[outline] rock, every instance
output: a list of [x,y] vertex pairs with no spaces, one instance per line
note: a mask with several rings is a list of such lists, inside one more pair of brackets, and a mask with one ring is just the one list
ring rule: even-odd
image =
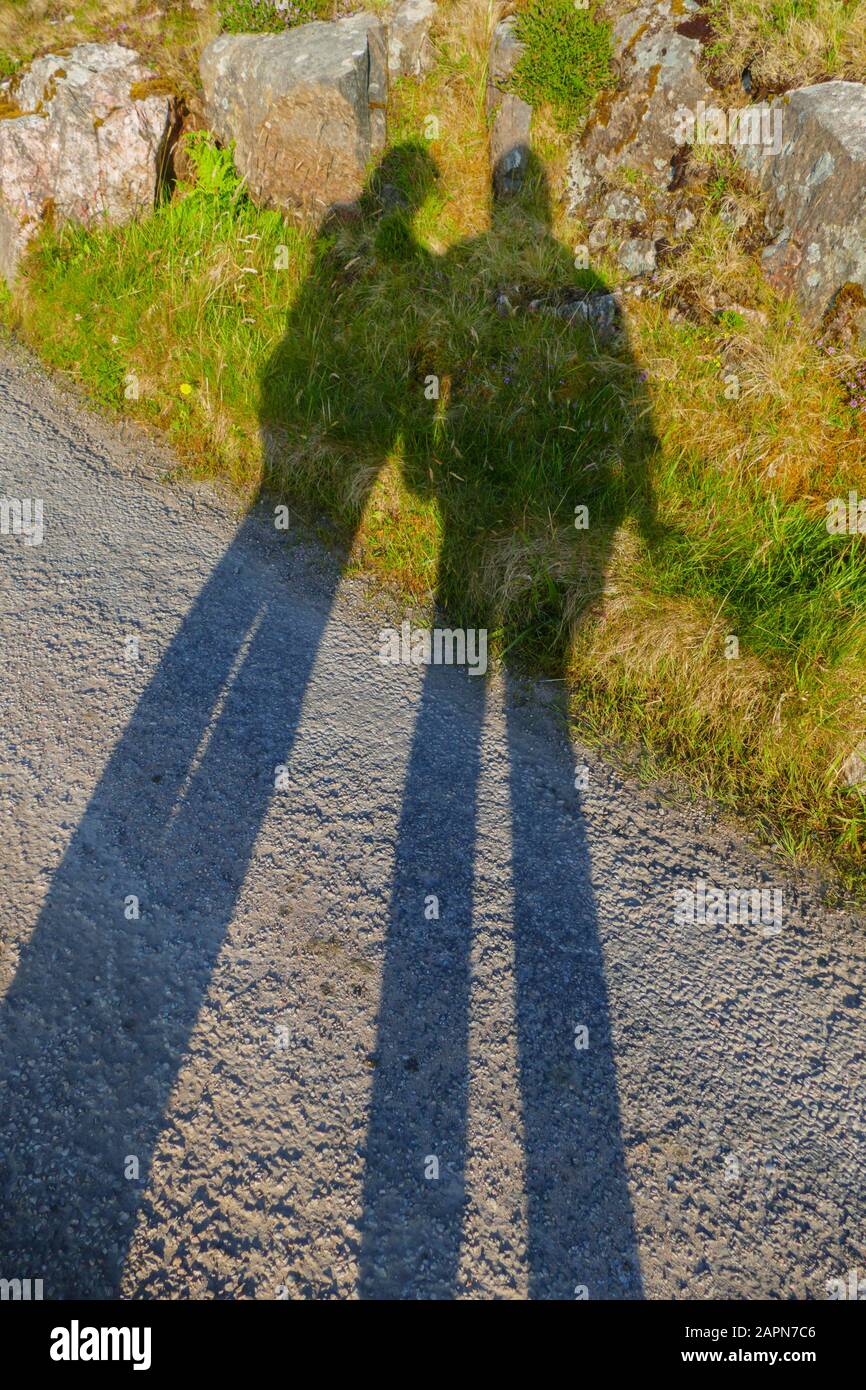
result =
[[583,321],[589,326],[600,345],[610,345],[619,333],[620,316],[618,303],[613,293],[602,290],[592,290],[557,307],[556,313],[570,322]]
[[430,37],[430,29],[437,11],[436,0],[401,0],[388,21],[388,70],[391,78],[424,76],[431,70],[435,62],[435,52]]
[[866,785],[866,740],[864,740],[851,752],[841,765],[838,776],[841,783],[850,789],[863,789]]
[[835,81],[796,89],[769,104],[779,128],[770,127],[772,142],[739,144],[736,152],[768,197],[766,225],[775,240],[761,258],[768,280],[783,293],[796,292],[807,322],[817,325],[844,285],[866,286],[866,86],[855,82]]
[[631,238],[624,241],[618,252],[618,261],[629,274],[635,276],[640,276],[652,273],[656,269],[657,260],[655,243],[651,239],[645,238]]
[[493,185],[496,196],[501,197],[512,195],[521,188],[528,165],[530,130],[532,108],[513,93],[506,93],[502,97],[493,122],[490,139],[490,154],[493,173]]
[[516,36],[514,16],[501,21],[495,26],[492,36],[489,54],[488,80],[499,91],[505,90],[523,50],[523,45]]
[[11,282],[25,247],[46,219],[92,224],[102,221],[117,225],[153,208],[167,159],[173,123],[173,103],[138,54],[118,45],[82,44],[63,55],[47,55],[36,60],[11,86],[11,98],[22,114],[0,118],[0,272]]
[[611,220],[632,223],[642,223],[646,221],[646,213],[639,197],[635,194],[621,190],[616,190],[606,201],[603,208],[603,217]]
[[172,175],[174,180],[192,182],[194,178],[194,167],[188,154],[184,137],[208,129],[203,107],[198,98],[194,97],[188,106],[179,104],[177,138],[172,151]]
[[683,207],[676,215],[674,226],[674,231],[677,236],[681,237],[686,235],[695,226],[696,218],[694,212],[688,207]]
[[602,249],[610,242],[613,232],[612,223],[606,218],[602,218],[595,222],[589,233],[588,240],[588,247],[590,251],[597,251]]
[[[862,345],[866,342],[866,296],[862,286],[849,282],[839,290],[822,322],[819,345],[826,350],[829,346],[858,357]],[[860,369],[854,368],[858,381]]]
[[512,285],[496,293],[496,311],[502,318],[525,312],[555,316],[569,323],[582,322],[587,324],[600,345],[610,344],[616,337],[620,326],[620,311],[617,293],[601,289],[560,291],[551,291],[543,296],[530,298],[526,286]]
[[583,133],[572,149],[568,181],[568,204],[573,215],[588,206],[601,192],[616,170],[627,166],[644,172],[657,188],[669,189],[683,151],[684,113],[697,113],[700,102],[709,102],[713,93],[698,65],[703,43],[700,28],[686,17],[702,13],[696,0],[644,0],[614,22],[614,55],[622,78],[617,92],[600,95]]
[[489,58],[489,74],[486,98],[488,111],[492,117],[490,140],[490,154],[495,194],[500,197],[514,194],[521,187],[528,164],[532,107],[507,88],[510,78],[523,48],[515,36],[513,17],[497,23],[492,36]]
[[330,211],[358,200],[368,162],[384,149],[387,72],[384,31],[378,19],[365,13],[333,22],[314,22],[273,35],[225,34],[212,41],[201,54],[200,67],[208,122],[221,143],[235,142],[235,160],[255,202],[263,206],[277,208],[305,222],[319,221]]

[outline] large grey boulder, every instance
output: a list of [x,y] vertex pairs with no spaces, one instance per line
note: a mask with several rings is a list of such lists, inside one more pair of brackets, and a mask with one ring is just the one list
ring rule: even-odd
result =
[[435,52],[430,37],[430,30],[437,11],[436,0],[402,0],[396,6],[388,21],[388,69],[391,78],[408,77],[418,78],[427,74],[435,64]]
[[118,45],[82,44],[63,55],[47,55],[35,61],[13,86],[9,96],[21,113],[0,119],[0,273],[11,282],[25,247],[46,219],[92,225],[98,222],[121,223],[153,207],[167,157],[173,106],[169,96],[154,90],[154,74],[136,52]]
[[493,174],[493,184],[496,195],[501,197],[517,192],[522,183],[529,160],[532,107],[509,89],[510,79],[523,47],[516,37],[513,18],[507,18],[495,26],[490,45],[486,101],[490,122],[490,158]]
[[851,284],[866,288],[866,87],[858,82],[835,81],[792,90],[770,104],[771,121],[764,124],[775,138],[737,144],[738,154],[745,166],[753,172],[768,199],[767,226],[776,241],[762,255],[767,278],[783,293],[795,292],[808,322],[818,324],[839,290]]
[[683,148],[684,115],[711,101],[712,91],[699,67],[705,24],[701,22],[701,7],[693,0],[644,0],[619,16],[613,25],[614,55],[620,78],[616,92],[602,94],[571,153],[568,186],[568,201],[571,212],[580,213],[593,204],[622,167],[641,170],[661,191],[671,186]]
[[333,22],[314,22],[274,35],[222,35],[209,44],[201,54],[200,65],[208,124],[223,144],[235,141],[235,162],[257,204],[282,210],[304,221],[317,221],[334,208],[353,203],[360,194],[368,161],[384,148],[387,83],[385,36],[380,21],[367,13]]

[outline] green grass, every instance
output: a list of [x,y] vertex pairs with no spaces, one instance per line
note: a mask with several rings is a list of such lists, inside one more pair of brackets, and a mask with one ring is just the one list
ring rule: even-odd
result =
[[221,0],[218,10],[222,31],[233,33],[279,33],[290,27],[316,19],[329,17],[333,10],[333,0]]
[[[699,469],[688,478],[688,506],[691,513],[703,507],[708,523],[699,531],[692,525],[669,536],[655,557],[654,582],[657,591],[671,596],[681,594],[723,605],[731,626],[756,654],[767,660],[797,661],[807,669],[818,670],[846,659],[866,658],[866,632],[862,623],[866,601],[866,549],[858,537],[841,538],[828,533],[823,516],[815,516],[801,503],[783,503],[756,487],[747,508],[748,493],[740,486],[727,498],[725,485]],[[686,474],[681,466],[677,489],[686,494]]]
[[515,91],[531,104],[549,103],[557,121],[563,129],[573,129],[587,114],[594,98],[600,90],[612,84],[612,41],[610,23],[596,17],[592,8],[576,8],[574,0],[528,0],[516,13],[516,36],[526,46],[514,70],[512,82]]
[[[614,283],[615,264],[576,272],[571,248],[583,238],[552,206],[544,168],[536,160],[525,196],[489,209],[483,119],[483,41],[444,50],[428,84],[403,84],[389,118],[393,147],[369,181],[359,218],[306,232],[251,204],[227,153],[200,136],[192,142],[197,178],[146,219],[120,229],[46,229],[3,313],[51,364],[67,372],[107,409],[130,411],[167,432],[194,473],[227,479],[250,501],[263,489],[311,518],[326,516],[351,561],[393,585],[420,611],[438,603],[453,622],[489,628],[492,651],[567,683],[584,733],[642,744],[654,766],[679,769],[789,851],[831,859],[848,884],[862,887],[866,824],[863,798],[837,787],[834,771],[864,730],[866,551],[862,538],[828,535],[823,503],[853,486],[866,496],[863,425],[845,403],[844,371],[820,353],[790,306],[775,299],[719,214],[736,185],[709,181],[704,213],[656,300],[632,306],[629,342],[603,353],[584,330],[545,310],[576,289]],[[435,146],[417,137],[429,111],[441,115],[442,138]],[[722,293],[741,306],[715,317],[705,306]],[[724,376],[734,368],[742,385],[737,401],[725,397]],[[695,311],[692,322],[669,317],[684,297]],[[573,525],[577,506],[589,507],[589,529]],[[731,634],[739,639],[739,657],[724,654]],[[502,290],[512,311],[496,309]]]

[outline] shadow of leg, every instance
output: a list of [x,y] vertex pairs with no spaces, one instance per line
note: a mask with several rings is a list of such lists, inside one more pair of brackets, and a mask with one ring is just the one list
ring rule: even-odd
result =
[[[0,1141],[3,1213],[0,1246],[3,1265],[42,1277],[47,1298],[117,1296],[122,1266],[167,1105],[273,791],[275,765],[285,762],[297,728],[303,697],[327,616],[328,593],[318,609],[286,606],[278,579],[240,561],[254,524],[248,520],[203,589],[175,636],[110,758],[55,876],[0,1013]],[[130,893],[141,899],[141,918],[127,921],[123,904]],[[129,1156],[139,1163],[135,1180],[125,1171]]]
[[415,729],[398,834],[378,1020],[377,1049],[366,1150],[359,1289],[361,1298],[447,1298],[454,1295],[465,1202],[468,1011],[477,784],[484,703],[483,682],[467,678],[460,693],[460,719],[454,719],[454,670],[428,665]]
[[574,756],[563,731],[554,754],[541,761],[533,753],[533,738],[511,688],[507,702],[519,1073],[525,1141],[530,1298],[552,1299],[641,1297],[641,1282],[620,1127],[617,1084],[603,959],[599,940],[588,847],[575,780]]

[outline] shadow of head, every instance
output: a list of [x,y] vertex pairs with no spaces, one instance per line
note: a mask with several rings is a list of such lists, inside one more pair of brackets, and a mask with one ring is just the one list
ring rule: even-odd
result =
[[548,251],[554,248],[560,263],[568,265],[570,286],[575,294],[591,292],[608,291],[610,287],[602,274],[590,264],[585,248],[578,246],[570,248],[554,240],[554,208],[548,171],[544,163],[535,152],[525,145],[517,145],[500,156],[493,170],[489,192],[489,215],[491,227],[513,225],[516,237],[522,235],[525,241],[541,234],[548,240]]
[[413,218],[442,182],[440,172],[426,142],[422,140],[409,140],[395,146],[386,153],[369,176],[359,201],[359,209],[364,220],[372,220],[396,212],[407,218]]

